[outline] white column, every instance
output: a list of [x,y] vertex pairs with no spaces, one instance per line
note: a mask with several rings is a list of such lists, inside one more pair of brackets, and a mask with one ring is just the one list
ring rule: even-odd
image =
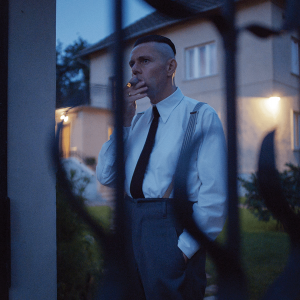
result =
[[12,264],[12,285],[10,291],[10,299],[23,300],[52,300],[56,299],[56,212],[55,179],[49,156],[50,149],[49,140],[54,137],[55,96],[55,40],[56,0],[9,0],[9,65],[8,88],[8,196],[11,201],[11,242]]

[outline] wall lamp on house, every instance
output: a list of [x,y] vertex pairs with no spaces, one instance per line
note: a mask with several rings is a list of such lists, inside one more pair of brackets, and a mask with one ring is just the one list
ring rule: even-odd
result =
[[64,121],[62,122],[67,122],[69,117],[67,115],[63,114],[64,115],[61,115],[60,119]]
[[279,112],[280,100],[281,98],[277,96],[273,96],[266,99],[265,100],[265,108],[269,114],[270,114],[274,117],[276,117],[277,116]]

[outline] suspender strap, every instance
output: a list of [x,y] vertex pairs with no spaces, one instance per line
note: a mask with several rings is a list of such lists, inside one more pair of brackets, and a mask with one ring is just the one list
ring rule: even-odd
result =
[[193,110],[190,114],[190,116],[188,124],[183,141],[182,147],[181,150],[180,155],[181,157],[191,144],[192,138],[194,134],[198,115],[200,108],[206,103],[200,102],[198,103],[197,103]]
[[173,178],[168,188],[162,198],[169,198],[171,193],[173,189],[174,181],[174,180]]
[[[197,122],[197,118],[199,113],[200,108],[207,103],[202,102],[198,102],[191,113],[190,114],[189,120],[185,134],[183,141],[179,158],[179,160],[182,155],[184,155],[186,150],[188,149],[191,144],[192,140],[195,130]],[[169,186],[164,195],[163,198],[169,198],[170,195],[173,189],[174,179],[172,179],[172,181]]]

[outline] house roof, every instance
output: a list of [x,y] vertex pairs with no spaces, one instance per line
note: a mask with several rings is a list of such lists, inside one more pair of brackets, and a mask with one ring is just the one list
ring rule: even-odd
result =
[[[132,39],[137,37],[154,31],[161,28],[175,24],[190,18],[173,18],[162,14],[156,11],[126,27],[123,32],[125,41]],[[220,7],[224,0],[201,0],[203,1],[195,0],[179,0],[191,9],[196,12],[197,15],[216,9]],[[110,46],[113,42],[114,38],[114,34],[112,34],[107,37],[101,40],[97,43],[83,50],[79,54],[79,56],[85,56],[97,51],[104,49]]]

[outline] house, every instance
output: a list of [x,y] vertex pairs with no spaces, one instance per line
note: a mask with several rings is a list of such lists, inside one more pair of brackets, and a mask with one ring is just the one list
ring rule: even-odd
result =
[[[262,139],[268,131],[276,128],[277,165],[280,170],[284,169],[286,162],[299,163],[300,136],[300,111],[298,98],[299,90],[299,38],[295,32],[289,32],[276,37],[261,39],[255,36],[244,28],[250,24],[257,24],[272,28],[280,28],[284,20],[284,1],[266,0],[258,0],[252,1],[242,0],[237,2],[237,9],[236,20],[239,30],[237,46],[237,90],[238,130],[238,171],[240,176],[246,177],[256,170],[259,150]],[[177,50],[176,57],[178,64],[175,80],[178,85],[186,96],[208,103],[216,110],[226,130],[226,105],[224,71],[224,51],[221,35],[211,21],[202,17],[203,13],[213,13],[220,9],[220,1],[187,1],[191,7],[199,12],[199,17],[183,19],[173,19],[154,12],[124,29],[125,41],[125,50],[124,57],[128,58],[134,42],[138,37],[149,34],[158,34],[168,36],[174,43]],[[103,120],[105,124],[102,128],[93,126],[90,131],[102,139],[97,150],[94,154],[96,158],[102,142],[106,140],[112,129],[112,123],[109,110],[110,94],[103,92],[109,87],[113,73],[112,54],[110,47],[112,43],[112,35],[108,37],[82,51],[81,55],[90,57],[90,102],[92,108],[107,112]],[[150,105],[146,98],[138,102],[138,111],[142,111]],[[131,76],[129,67],[126,60],[124,68],[126,82]],[[71,148],[75,145],[71,138]]]
[[[111,113],[108,109],[81,105],[83,106],[69,107],[56,109],[55,116],[56,125],[63,120],[63,126],[61,134],[61,143],[62,157],[64,158],[67,174],[70,175],[71,171],[75,171],[75,179],[87,177],[89,182],[83,186],[81,180],[76,180],[78,184],[85,187],[83,195],[86,199],[92,203],[101,203],[103,200],[100,193],[101,184],[96,180],[95,169],[99,150],[108,139],[112,132]],[[113,196],[107,196],[105,197],[111,199]]]

